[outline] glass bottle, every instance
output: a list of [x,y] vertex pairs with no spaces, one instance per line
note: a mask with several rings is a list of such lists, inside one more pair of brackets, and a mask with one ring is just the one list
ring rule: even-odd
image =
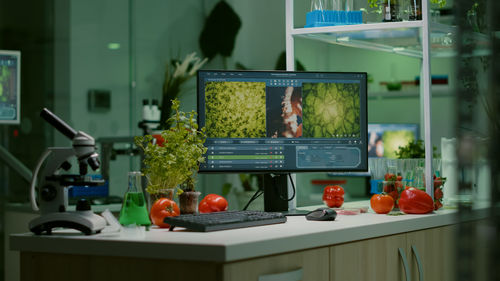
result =
[[397,0],[385,0],[383,7],[383,13],[384,17],[383,21],[386,22],[390,22],[401,21],[400,9],[399,4]]
[[409,0],[410,5],[409,8],[409,20],[413,21],[416,20],[422,20],[421,1],[422,0]]
[[134,224],[138,225],[147,226],[151,225],[148,213],[147,206],[141,185],[141,173],[137,171],[133,171],[128,173],[128,189],[125,195],[124,199],[120,213],[119,222],[123,225],[130,225]]

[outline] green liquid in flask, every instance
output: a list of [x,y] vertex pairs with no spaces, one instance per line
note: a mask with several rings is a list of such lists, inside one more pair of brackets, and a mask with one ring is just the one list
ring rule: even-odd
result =
[[142,192],[126,192],[125,197],[120,214],[119,221],[123,225],[129,225],[133,224],[147,226],[151,225],[148,213],[144,196]]

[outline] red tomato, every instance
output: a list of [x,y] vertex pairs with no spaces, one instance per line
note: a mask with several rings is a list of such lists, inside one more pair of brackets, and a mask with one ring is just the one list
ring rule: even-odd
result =
[[161,198],[156,200],[153,205],[150,212],[150,216],[153,223],[161,228],[166,228],[170,227],[169,224],[164,223],[163,221],[165,217],[174,216],[179,216],[180,210],[176,202],[167,198]]
[[437,200],[434,202],[434,210],[437,210],[443,206],[441,202]]
[[215,194],[207,194],[201,201],[199,205],[198,209],[200,213],[209,213],[213,212],[226,211],[228,206],[228,204],[227,200],[223,197],[219,195]]
[[430,196],[424,191],[411,187],[404,190],[401,194],[399,200],[399,207],[402,212],[409,214],[425,214],[434,211],[434,202]]
[[341,207],[344,201],[344,190],[341,186],[335,185],[331,186],[327,186],[324,188],[322,200],[329,208]]
[[435,189],[442,186],[444,183],[443,179],[440,177],[438,177],[434,179],[434,187]]
[[390,195],[382,194],[376,194],[371,197],[370,201],[370,205],[371,207],[376,213],[381,214],[386,214],[390,212],[393,209],[395,200]]
[[156,144],[161,147],[163,146],[165,141],[161,135],[162,134],[154,134],[152,135],[155,140],[156,138]]
[[392,173],[386,173],[384,176],[384,180],[387,181],[395,181],[397,177]]
[[443,192],[441,188],[437,187],[436,189],[435,187],[434,194],[434,199],[437,200],[442,199],[443,197]]
[[398,208],[398,204],[397,203],[399,198],[399,194],[397,190],[394,190],[387,194],[392,197],[394,201],[394,207]]

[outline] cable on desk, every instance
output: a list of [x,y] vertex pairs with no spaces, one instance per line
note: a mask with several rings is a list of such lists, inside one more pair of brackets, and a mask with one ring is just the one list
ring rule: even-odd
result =
[[255,200],[265,192],[259,188],[250,199],[246,205],[244,206],[243,210],[247,210],[248,206]]
[[[295,198],[296,192],[295,186],[293,180],[291,176],[291,173],[287,173],[288,176],[292,185],[293,194],[292,195],[290,198],[287,198],[280,192],[279,196],[281,197],[279,198],[285,201],[291,201]],[[286,191],[285,194],[286,196]]]
[[[280,199],[286,201],[290,201],[294,199],[296,195],[296,190],[293,179],[292,180],[291,173],[287,173],[288,176],[292,185],[293,194],[292,195],[290,198],[285,198],[287,189],[286,191],[285,189],[285,195],[283,195],[283,191],[282,190],[278,190],[278,192]],[[254,194],[252,197],[244,207],[243,210],[247,210],[248,206],[255,200],[265,192],[263,190],[259,188]],[[273,177],[273,180],[275,180],[275,177]]]

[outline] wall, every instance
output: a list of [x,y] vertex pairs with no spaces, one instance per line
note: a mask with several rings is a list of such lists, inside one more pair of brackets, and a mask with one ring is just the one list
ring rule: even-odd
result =
[[[206,17],[218,1],[165,1],[155,0],[143,1],[93,0],[84,2],[71,0],[70,11],[70,91],[69,106],[71,114],[69,123],[78,129],[88,132],[95,137],[136,135],[141,133],[137,126],[140,117],[141,99],[160,98],[165,65],[171,58],[182,58],[193,50],[199,53],[198,38]],[[283,1],[234,1],[228,1],[242,20],[242,26],[238,34],[233,55],[227,61],[228,68],[233,69],[237,61],[251,69],[273,69],[279,54],[285,49],[284,36],[285,14]],[[380,81],[412,80],[419,75],[420,61],[416,59],[374,51],[367,51],[305,40],[297,38],[295,46],[297,57],[309,70],[348,71],[364,71],[372,75],[375,81],[368,87],[370,91],[381,92]],[[369,122],[399,122],[420,123],[419,97],[415,96],[407,98],[369,99]],[[449,96],[433,98],[433,144],[439,148],[441,136],[453,136],[453,98]],[[109,113],[88,113],[86,107],[86,92],[93,87],[112,90],[112,107]],[[112,161],[112,193],[119,195],[123,193],[125,186],[126,171],[138,168],[138,161],[128,161],[126,156],[119,156],[119,161]],[[195,91],[196,80],[192,79],[183,86],[181,97],[181,110],[188,111],[196,108]],[[218,191],[225,180],[223,176],[205,175],[200,177],[200,186],[203,190]],[[433,59],[431,71],[435,74],[449,74],[453,83],[452,61],[448,59]],[[309,1],[299,1],[295,10],[297,26],[303,24]],[[223,69],[222,59],[217,57],[203,68],[210,69]],[[109,50],[106,45],[111,42],[120,43],[120,50]],[[361,5],[358,0],[354,5]]]
[[[71,1],[69,7],[69,70],[62,73],[69,73],[69,98],[60,100],[57,105],[60,112],[69,112],[69,117],[65,120],[76,129],[87,132],[95,138],[104,137],[137,135],[142,133],[138,126],[143,99],[161,99],[161,91],[166,63],[173,59],[183,58],[187,54],[195,51],[200,54],[198,39],[206,17],[218,1],[170,1],[150,0],[146,1],[92,0],[90,1]],[[284,1],[236,1],[227,1],[242,19],[242,26],[239,32],[232,57],[228,59],[228,67],[232,69],[237,61],[251,69],[272,69],[280,52],[284,50],[284,12],[279,12],[284,5]],[[122,195],[126,186],[126,171],[139,168],[138,160],[129,161],[127,156],[118,156],[118,161],[111,162],[111,194]],[[105,113],[92,113],[87,110],[87,93],[88,89],[106,89],[111,91],[111,110]],[[188,111],[196,108],[195,91],[196,79],[192,79],[183,85],[181,97],[181,110]],[[208,69],[222,69],[222,61],[219,56],[204,67]],[[208,180],[218,182],[215,186],[221,186],[222,178],[215,176],[206,176]],[[120,43],[120,48],[112,51],[108,47],[108,43]],[[67,139],[60,138],[60,145],[68,145]],[[64,69],[65,64],[61,62],[59,69]],[[56,84],[62,82],[56,79]],[[263,36],[262,30],[266,30]]]

